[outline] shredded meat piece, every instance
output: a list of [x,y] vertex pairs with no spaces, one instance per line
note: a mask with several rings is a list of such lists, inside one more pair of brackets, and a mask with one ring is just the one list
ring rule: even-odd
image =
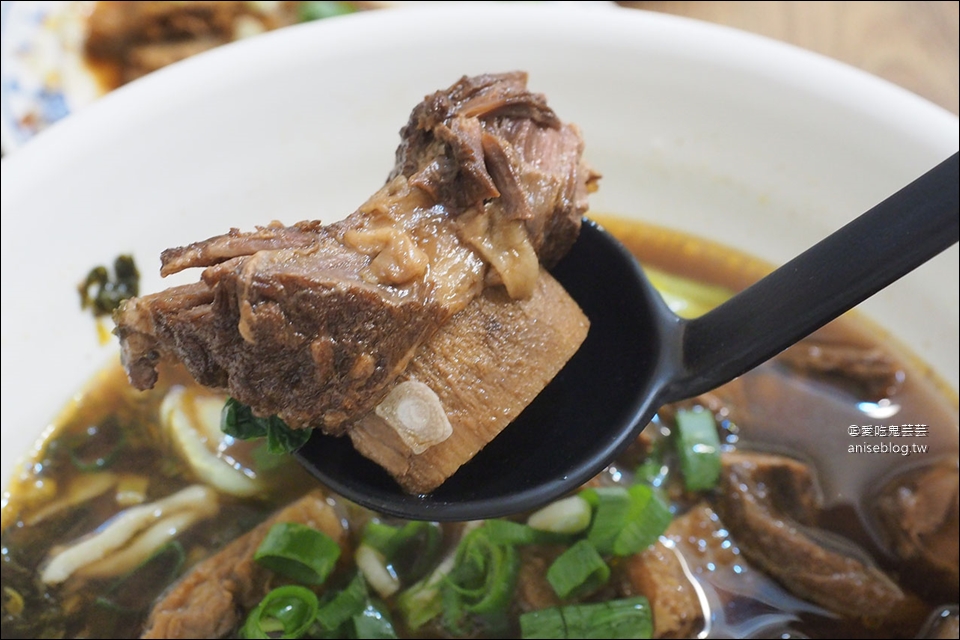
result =
[[[277,415],[293,428],[318,427],[338,436],[380,402],[422,344],[487,287],[503,284],[514,298],[531,294],[540,269],[522,256],[535,255],[547,267],[560,258],[576,240],[588,190],[597,177],[581,159],[583,144],[576,126],[561,123],[542,97],[527,90],[523,72],[464,78],[446,90],[428,96],[413,112],[402,132],[396,167],[386,185],[356,212],[338,223],[301,222],[288,228],[276,223],[245,234],[238,230],[162,254],[163,275],[191,267],[204,267],[200,282],[128,301],[115,315],[124,364],[133,385],[144,390],[156,383],[156,365],[163,357],[180,360],[199,383],[225,391],[261,415]],[[500,253],[521,257],[501,260]]]
[[819,507],[819,498],[811,470],[806,464],[783,456],[749,452],[724,453],[716,508],[746,557],[796,595],[845,616],[894,622],[917,615],[922,608],[916,598],[907,594],[880,570],[851,555],[826,547],[802,525],[814,523]]
[[540,610],[560,605],[562,602],[546,578],[547,571],[551,565],[565,549],[561,546],[549,545],[520,546],[520,565],[515,593],[514,605],[520,613]]
[[714,514],[704,505],[698,505],[688,513],[674,520],[663,534],[669,545],[661,540],[642,553],[631,556],[626,562],[626,573],[630,587],[630,594],[644,595],[650,603],[653,617],[655,638],[693,638],[704,626],[704,610],[697,593],[682,565],[676,545],[690,540],[705,541],[704,553],[709,553],[716,562],[732,561],[730,552],[720,547],[715,534],[718,527]]
[[142,638],[222,638],[238,625],[244,613],[252,608],[275,586],[275,574],[252,560],[254,553],[273,525],[282,522],[293,522],[310,526],[330,536],[344,548],[347,543],[347,537],[339,518],[320,491],[314,491],[278,511],[251,531],[230,543],[216,554],[196,565],[155,604],[146,623]]
[[902,384],[904,373],[897,365],[896,361],[885,351],[879,348],[867,348],[855,345],[839,344],[807,339],[789,348],[777,356],[777,361],[789,366],[793,370],[805,375],[827,377],[854,385],[864,398],[876,400],[894,395]]
[[273,3],[273,7],[263,7],[261,3],[234,1],[192,1],[186,2],[116,1],[112,2],[97,2],[87,21],[85,48],[87,55],[99,62],[107,61],[117,69],[111,84],[123,84],[167,65],[249,34],[291,24],[297,21],[296,2]]
[[944,578],[936,582],[953,586],[953,592],[945,595],[956,602],[960,572],[958,568],[958,540],[960,536],[960,477],[957,458],[914,470],[897,477],[885,487],[876,501],[876,511],[893,550],[900,558],[923,566],[927,573],[941,574]]
[[946,640],[960,638],[960,614],[958,614],[957,606],[955,604],[953,607],[945,608],[936,612],[932,615],[924,629],[917,637],[922,638],[940,640]]

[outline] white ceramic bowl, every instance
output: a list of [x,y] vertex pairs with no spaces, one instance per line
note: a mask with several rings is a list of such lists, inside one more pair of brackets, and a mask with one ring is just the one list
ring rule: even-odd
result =
[[[335,219],[350,212],[381,184],[392,164],[397,133],[415,102],[463,75],[525,68],[532,88],[546,93],[560,117],[582,125],[589,159],[605,176],[593,203],[596,210],[634,216],[710,237],[780,264],[951,154],[958,147],[958,118],[900,89],[828,59],[744,33],[681,19],[635,11],[549,11],[523,6],[473,10],[382,12],[293,27],[209,52],[127,86],[44,132],[2,164],[2,475],[5,484],[14,464],[68,399],[117,349],[99,344],[92,317],[80,311],[75,286],[93,265],[111,262],[118,253],[133,252],[144,274],[143,291],[159,290],[158,259],[161,249],[272,220]],[[867,313],[913,348],[956,389],[958,375],[958,255],[955,247],[863,305]]]

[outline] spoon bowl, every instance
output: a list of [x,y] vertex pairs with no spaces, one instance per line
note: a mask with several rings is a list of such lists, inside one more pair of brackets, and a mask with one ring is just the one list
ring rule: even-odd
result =
[[316,431],[296,455],[300,463],[335,492],[376,511],[409,519],[452,521],[491,518],[534,509],[578,487],[605,467],[636,438],[662,405],[697,395],[731,380],[782,351],[957,242],[960,237],[959,155],[955,155],[713,311],[693,320],[682,320],[667,307],[632,255],[600,226],[586,219],[577,243],[552,272],[592,321],[587,339],[567,365],[509,427],[430,495],[406,495],[385,470],[356,452],[348,438],[333,438]]

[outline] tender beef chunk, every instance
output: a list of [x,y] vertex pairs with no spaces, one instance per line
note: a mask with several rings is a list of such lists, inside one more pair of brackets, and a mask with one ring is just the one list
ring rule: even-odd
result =
[[[904,382],[906,374],[897,361],[887,351],[856,342],[843,324],[827,326],[776,356],[771,365],[784,368],[777,375],[800,376],[820,380],[864,400],[877,400],[890,397],[897,393]],[[773,411],[766,408],[792,401],[794,385],[785,384],[770,375],[737,378],[697,398],[696,402],[716,413],[725,413],[735,423],[743,427],[767,425],[775,417]]]
[[[580,216],[586,203],[586,194],[598,177],[580,163],[583,145],[578,129],[573,125],[564,125],[547,105],[544,96],[526,90],[526,73],[466,77],[449,89],[429,96],[413,110],[408,124],[403,128],[393,176],[405,175],[413,184],[430,192],[437,201],[449,203],[460,211],[485,200],[484,208],[500,209],[507,218],[523,220],[543,263],[549,267],[565,254],[578,234]],[[554,215],[545,216],[537,213],[545,209],[555,211]],[[581,172],[571,181],[571,172]]]
[[857,392],[867,399],[880,399],[894,394],[902,384],[904,374],[895,361],[886,351],[876,347],[870,348],[854,345],[825,342],[812,339],[807,339],[789,348],[777,356],[777,361],[800,373],[807,375],[825,377],[854,386]]
[[704,563],[728,564],[736,561],[730,546],[721,546],[723,538],[717,532],[722,528],[710,508],[701,504],[673,521],[664,533],[663,539],[641,553],[630,557],[624,566],[628,586],[626,595],[640,594],[646,597],[650,603],[654,621],[654,638],[693,638],[704,627],[704,609],[697,592],[684,568],[678,547],[686,545],[687,553],[693,557],[693,549],[697,549]]
[[144,2],[97,2],[87,22],[86,52],[94,59],[108,61],[117,71],[116,84],[123,84],[169,64],[236,39],[245,33],[264,31],[296,22],[296,3],[277,3],[272,7],[259,7],[258,3],[233,1]]
[[941,640],[955,639],[960,637],[960,615],[957,605],[947,607],[943,607],[932,614],[925,625],[922,631],[917,637],[922,639]]
[[329,226],[307,221],[287,228],[276,224],[246,234],[236,231],[163,254],[163,273],[204,266],[201,282],[130,300],[116,314],[123,361],[134,386],[148,389],[156,381],[156,364],[163,356],[181,361],[201,384],[224,390],[262,415],[277,414],[293,428],[317,426],[337,435],[379,403],[421,345],[488,286],[503,285],[513,299],[531,296],[539,274],[538,254],[547,264],[559,258],[575,241],[594,174],[581,160],[582,142],[575,126],[562,124],[539,96],[526,90],[524,73],[464,78],[445,91],[427,97],[405,126],[396,169],[389,182],[353,215]]
[[[149,388],[156,382],[156,364],[162,355],[182,361],[198,383],[225,390],[263,415],[278,414],[292,427],[325,426],[332,430],[340,427],[348,414],[368,408],[365,403],[404,368],[415,347],[443,317],[443,307],[429,299],[431,286],[422,280],[405,287],[381,286],[365,281],[360,274],[371,260],[359,251],[351,251],[324,233],[316,233],[313,246],[256,251],[249,255],[230,258],[205,270],[200,283],[173,288],[161,293],[130,300],[117,314],[123,361],[134,387]],[[209,252],[193,247],[176,260],[182,266],[186,256],[206,257]],[[218,238],[213,244],[244,245],[241,239],[229,244]],[[260,245],[261,229],[252,245]]]
[[532,545],[520,547],[520,565],[515,593],[514,604],[519,613],[523,613],[540,610],[560,605],[562,602],[546,578],[547,571],[552,564],[564,551],[564,547],[551,545]]
[[94,56],[117,55],[130,46],[138,43],[184,41],[200,38],[217,38],[225,43],[232,34],[234,20],[243,11],[242,2],[124,2],[98,2],[90,16],[87,25],[86,49]]
[[818,497],[813,476],[808,465],[783,456],[757,453],[724,453],[717,505],[718,512],[748,559],[798,596],[844,616],[895,621],[899,618],[915,615],[918,611],[915,599],[907,595],[884,573],[852,555],[825,546],[827,538],[814,535],[802,525],[815,522],[818,505]]
[[340,519],[320,491],[311,493],[281,509],[251,531],[232,542],[215,555],[199,563],[156,603],[145,626],[144,638],[222,638],[238,625],[247,611],[251,610],[275,585],[275,575],[254,561],[253,555],[271,527],[279,522],[293,522],[310,526],[328,535],[344,547],[347,538]]
[[129,82],[164,67],[209,50],[225,43],[219,39],[215,38],[200,38],[181,42],[150,43],[133,47],[125,54],[126,63],[123,69],[123,82]]
[[910,471],[897,477],[885,487],[876,501],[876,511],[891,548],[898,557],[928,574],[939,574],[943,576],[942,584],[952,585],[952,594],[944,594],[956,601],[960,573],[958,569],[958,540],[960,536],[960,477],[957,458]]
[[285,227],[276,222],[252,232],[244,233],[237,229],[233,229],[227,234],[183,247],[168,249],[161,253],[161,275],[166,276],[193,267],[210,267],[235,258],[253,255],[260,251],[268,251],[286,249],[308,249],[320,240],[317,235],[323,233],[323,227],[316,223],[303,223],[290,227]]

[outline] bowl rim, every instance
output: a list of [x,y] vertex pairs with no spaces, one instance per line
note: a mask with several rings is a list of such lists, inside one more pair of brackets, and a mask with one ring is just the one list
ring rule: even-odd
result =
[[[658,36],[655,48],[666,47],[676,54],[673,42],[681,35],[686,47],[685,56],[693,59],[719,61],[727,68],[746,71],[763,76],[777,76],[779,81],[831,103],[867,112],[894,129],[907,128],[913,136],[937,146],[944,136],[960,133],[960,118],[936,104],[889,81],[835,59],[773,38],[702,20],[641,9],[616,8],[604,12],[573,5],[561,11],[525,4],[490,6],[433,8],[416,6],[399,11],[376,11],[360,12],[328,20],[298,24],[218,47],[168,66],[110,92],[82,111],[84,118],[68,117],[43,130],[20,150],[42,148],[49,144],[65,145],[74,138],[83,142],[88,129],[122,127],[131,119],[143,119],[129,104],[142,106],[171,95],[171,89],[178,87],[182,90],[223,79],[223,70],[238,64],[254,65],[267,54],[280,57],[322,38],[311,32],[326,32],[327,41],[311,45],[330,51],[359,36],[371,39],[389,38],[392,33],[427,23],[442,25],[446,20],[467,20],[479,30],[494,24],[501,18],[538,25],[540,29],[573,25],[617,38],[628,37],[636,27]],[[35,140],[47,140],[50,130],[58,131],[55,143],[33,144]],[[4,166],[21,152],[3,157]]]

